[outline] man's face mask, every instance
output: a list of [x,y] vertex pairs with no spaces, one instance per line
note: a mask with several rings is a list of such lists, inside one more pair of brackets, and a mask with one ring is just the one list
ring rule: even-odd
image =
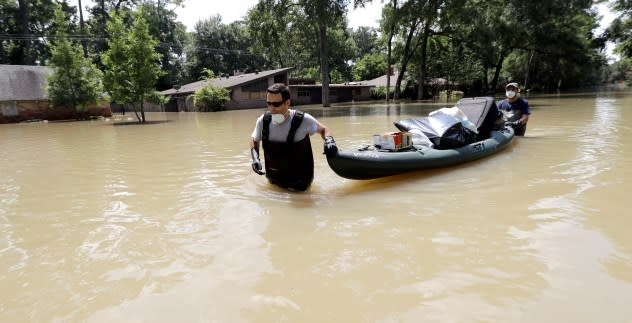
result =
[[506,91],[506,97],[510,99],[514,98],[516,96],[516,92],[511,90],[507,90],[509,91]]
[[284,114],[272,114],[272,120],[271,118],[272,123],[276,125],[280,124],[285,121],[285,117]]

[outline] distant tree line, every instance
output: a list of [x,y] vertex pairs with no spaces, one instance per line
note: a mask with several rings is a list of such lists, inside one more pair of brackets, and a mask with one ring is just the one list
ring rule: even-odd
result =
[[[327,84],[367,80],[383,75],[390,70],[397,72],[387,78],[394,97],[427,98],[435,94],[436,86],[454,85],[470,96],[495,92],[507,81],[517,81],[527,88],[541,91],[582,87],[614,80],[629,80],[632,54],[632,4],[626,0],[613,0],[613,8],[619,16],[603,34],[596,34],[599,20],[594,1],[578,0],[407,0],[392,0],[385,2],[379,27],[348,28],[347,10],[369,4],[371,0],[260,0],[242,20],[226,24],[219,15],[198,21],[190,33],[178,19],[174,10],[183,5],[181,0],[95,0],[91,6],[72,6],[65,0],[0,0],[0,64],[35,65],[53,65],[51,44],[63,37],[80,49],[76,54],[81,55],[106,75],[115,29],[106,27],[115,19],[120,19],[123,26],[132,26],[139,15],[146,21],[150,39],[155,40],[155,64],[161,72],[153,74],[156,78],[155,89],[162,90],[201,79],[207,69],[219,76],[294,66],[293,77],[315,79],[323,83],[323,104],[328,105]],[[608,66],[605,50],[606,41],[614,41],[621,60]],[[61,34],[54,15],[56,6],[67,24]]]

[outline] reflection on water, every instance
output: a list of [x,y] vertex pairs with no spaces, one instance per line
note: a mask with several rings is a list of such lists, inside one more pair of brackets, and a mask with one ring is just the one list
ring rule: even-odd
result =
[[[630,131],[632,96],[618,92],[529,97],[534,111],[526,137],[516,139],[510,148],[490,158],[447,169],[424,171],[370,181],[356,181],[340,178],[327,167],[319,137],[313,139],[316,175],[312,188],[307,193],[291,193],[272,186],[251,171],[247,143],[259,110],[233,111],[214,113],[149,113],[150,125],[112,126],[122,120],[63,123],[0,125],[0,322],[56,321],[133,322],[407,321],[482,321],[573,322],[624,321],[632,316],[632,249],[625,201],[630,177]],[[332,128],[340,149],[355,149],[369,142],[374,133],[394,130],[393,121],[421,115],[450,104],[376,103],[304,108]]]

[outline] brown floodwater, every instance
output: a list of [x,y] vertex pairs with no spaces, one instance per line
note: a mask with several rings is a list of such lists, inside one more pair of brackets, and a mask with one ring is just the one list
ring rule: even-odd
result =
[[[291,193],[272,186],[251,171],[247,144],[256,118],[263,110],[228,111],[213,113],[149,113],[150,125],[117,125],[129,116],[93,121],[0,125],[0,322],[526,322],[630,322],[632,315],[632,221],[628,193],[632,191],[632,93],[617,91],[528,97],[534,109],[525,138],[516,138],[507,149],[489,158],[455,167],[369,181],[346,180],[333,173],[322,154],[322,139],[312,136],[315,159],[315,181],[307,193]],[[378,102],[304,108],[331,128],[340,149],[353,149],[371,141],[372,134],[395,130],[392,121],[423,115],[446,104],[415,103],[387,104]]]

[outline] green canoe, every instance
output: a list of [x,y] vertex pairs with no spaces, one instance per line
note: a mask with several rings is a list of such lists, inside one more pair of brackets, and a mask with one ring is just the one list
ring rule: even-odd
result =
[[344,150],[339,150],[337,155],[326,158],[329,166],[335,173],[344,178],[361,180],[372,179],[399,174],[412,171],[450,166],[476,160],[491,155],[505,148],[512,140],[514,136],[514,130],[510,127],[506,127],[500,130],[491,131],[488,139],[472,143],[465,146],[453,149],[440,150],[421,146],[415,146],[409,150],[393,152],[372,149]]

